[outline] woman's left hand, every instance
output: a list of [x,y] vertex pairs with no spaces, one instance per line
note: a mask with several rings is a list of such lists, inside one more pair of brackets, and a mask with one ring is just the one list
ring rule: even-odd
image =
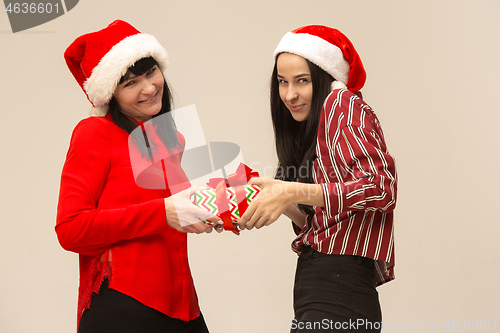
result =
[[258,229],[271,224],[276,221],[293,202],[293,189],[293,183],[267,178],[259,177],[250,179],[248,184],[253,185],[258,185],[261,187],[261,191],[251,203],[241,218],[237,222],[241,230],[247,229],[250,230],[254,227]]
[[197,233],[197,234],[205,232],[210,233],[212,230],[212,225],[205,224],[202,220],[210,221],[216,224],[221,220],[218,217],[196,206],[192,201],[192,197],[195,192],[201,188],[193,186],[188,189],[184,190],[164,199],[167,218],[167,224],[173,228],[181,232],[192,233]]

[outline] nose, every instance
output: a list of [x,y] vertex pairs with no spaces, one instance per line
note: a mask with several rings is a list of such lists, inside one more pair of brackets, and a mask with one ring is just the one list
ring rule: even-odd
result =
[[291,102],[297,99],[298,95],[298,93],[294,86],[295,85],[290,84],[287,91],[286,96],[286,98],[287,102]]
[[144,83],[142,87],[142,91],[141,92],[146,95],[154,93],[156,91],[156,87],[153,81],[149,80],[144,80]]

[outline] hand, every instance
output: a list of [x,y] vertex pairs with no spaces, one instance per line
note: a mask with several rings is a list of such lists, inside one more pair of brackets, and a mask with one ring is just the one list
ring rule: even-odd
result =
[[199,234],[205,232],[210,233],[214,229],[212,225],[205,224],[200,220],[206,220],[218,224],[220,220],[218,217],[198,207],[191,202],[191,197],[199,188],[195,186],[164,199],[168,225],[181,232],[191,233],[195,233]]
[[284,211],[292,204],[292,192],[290,192],[293,183],[267,178],[259,177],[250,179],[248,184],[253,185],[258,185],[261,187],[261,191],[251,203],[250,203],[248,208],[238,222],[238,224],[241,230],[247,229],[250,230],[254,227],[258,229],[271,224],[275,222]]

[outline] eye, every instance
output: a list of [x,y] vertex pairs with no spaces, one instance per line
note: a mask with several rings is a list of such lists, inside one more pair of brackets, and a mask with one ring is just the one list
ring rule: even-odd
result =
[[281,84],[285,84],[288,82],[286,80],[278,78],[278,83]]
[[310,81],[306,78],[302,78],[298,80],[300,81],[298,82],[305,83],[309,82]]
[[148,76],[153,74],[153,72],[154,74],[157,68],[157,66],[154,66],[154,67],[147,71],[146,74],[147,76],[148,74]]
[[127,81],[124,86],[124,87],[128,87],[132,86],[135,82],[135,80],[129,80],[131,81]]

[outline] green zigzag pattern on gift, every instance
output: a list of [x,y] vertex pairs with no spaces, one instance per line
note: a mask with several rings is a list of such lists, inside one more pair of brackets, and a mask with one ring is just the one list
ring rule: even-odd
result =
[[245,189],[247,193],[246,198],[248,202],[251,202],[254,198],[259,191],[260,193],[260,189],[258,190],[253,186],[255,185],[248,185],[250,186],[245,186]]
[[[237,219],[242,216],[240,216],[239,208],[237,204],[236,194],[235,196],[234,188],[229,188],[228,191],[230,194],[229,201],[231,214],[234,219]],[[260,191],[260,187],[258,187],[254,185],[244,185],[244,186],[246,197],[247,202],[250,203]]]
[[[215,190],[210,189],[208,190],[203,190],[195,192],[195,204],[199,207],[204,209],[209,212],[213,214],[218,214],[218,209],[215,203],[216,197]],[[234,187],[226,188],[226,193],[228,197],[229,207],[231,217],[233,221],[239,219],[240,215],[235,192]],[[260,187],[255,185],[244,185],[245,193],[246,198],[247,202],[251,202],[260,191]],[[207,224],[212,224],[211,222],[207,221],[202,221]]]
[[196,204],[202,208],[204,208],[210,212],[214,214],[217,212],[217,207],[215,204],[215,200],[216,198],[215,193],[207,191],[201,191],[195,193],[196,197]]
[[231,217],[234,221],[240,217],[238,210],[238,208],[236,196],[235,192],[234,187],[231,187],[227,188],[226,193],[228,196],[229,209],[231,216]]

